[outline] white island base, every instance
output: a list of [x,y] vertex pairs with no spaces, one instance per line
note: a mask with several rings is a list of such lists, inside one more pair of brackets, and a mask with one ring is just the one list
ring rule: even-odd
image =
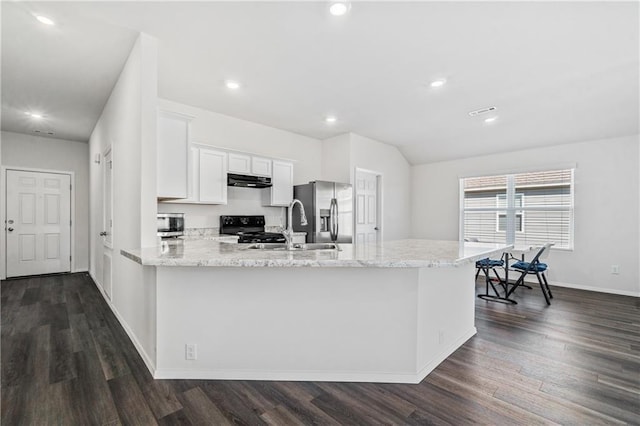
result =
[[[474,264],[470,262],[454,266],[404,268],[294,267],[244,268],[220,267],[144,266],[156,270],[156,357],[154,377],[160,379],[233,379],[418,383],[440,363],[476,333],[474,322]],[[196,360],[186,360],[186,344],[196,344]]]

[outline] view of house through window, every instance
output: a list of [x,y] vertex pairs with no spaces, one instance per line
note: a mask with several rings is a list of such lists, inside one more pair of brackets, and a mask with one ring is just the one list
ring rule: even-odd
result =
[[461,179],[461,228],[464,239],[489,242],[504,242],[517,245],[541,245],[547,242],[555,242],[555,248],[573,249],[573,169],[524,173],[516,174],[465,178]]
[[[506,211],[500,211],[500,210],[496,213],[498,218],[497,222],[497,226],[496,230],[499,232],[506,232],[506,222],[507,218]],[[523,232],[523,212],[516,210],[515,215],[515,232]],[[497,194],[497,209],[506,209],[507,205],[507,199],[506,194]],[[523,193],[515,193],[515,207],[517,208],[522,207],[523,203]]]

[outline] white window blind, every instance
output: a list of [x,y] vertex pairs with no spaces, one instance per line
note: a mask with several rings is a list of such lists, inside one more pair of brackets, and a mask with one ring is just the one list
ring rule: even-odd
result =
[[541,245],[547,242],[555,242],[555,248],[573,249],[573,169],[561,170],[467,178],[461,179],[461,228],[463,238],[489,242],[504,242],[517,245]]

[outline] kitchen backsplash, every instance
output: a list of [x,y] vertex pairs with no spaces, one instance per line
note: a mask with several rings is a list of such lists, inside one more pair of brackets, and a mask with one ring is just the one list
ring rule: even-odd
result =
[[286,209],[282,207],[268,207],[262,206],[261,190],[250,188],[244,188],[228,187],[228,204],[224,205],[185,204],[175,203],[158,203],[158,213],[184,213],[184,222],[185,231],[194,230],[190,232],[217,232],[219,225],[219,216],[224,215],[265,215],[266,227],[278,227],[286,225]]
[[184,237],[189,238],[202,238],[214,236],[219,236],[219,227],[212,227],[210,228],[185,228],[184,233]]

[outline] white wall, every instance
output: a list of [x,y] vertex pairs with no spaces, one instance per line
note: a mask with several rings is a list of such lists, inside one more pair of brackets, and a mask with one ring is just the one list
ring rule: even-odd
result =
[[409,220],[411,209],[410,197],[411,169],[409,163],[396,147],[353,133],[347,133],[323,141],[323,151],[322,178],[326,180],[355,183],[355,168],[361,168],[381,173],[383,177],[383,240],[391,240],[407,238],[412,235]]
[[142,33],[136,42],[95,128],[89,142],[91,160],[111,147],[113,162],[113,249],[103,248],[103,240],[98,235],[103,227],[102,196],[103,192],[102,165],[91,163],[90,178],[91,197],[90,204],[91,275],[98,284],[103,284],[103,252],[112,257],[112,295],[110,303],[114,311],[147,362],[152,364],[155,357],[155,283],[152,274],[140,265],[120,255],[120,248],[134,248],[155,243],[156,233],[156,120],[155,106],[157,95],[157,45],[155,40]]
[[74,248],[73,257],[74,271],[87,271],[89,264],[89,217],[88,213],[89,197],[89,147],[87,143],[36,136],[3,131],[1,137],[3,144],[3,152],[0,158],[2,166],[6,166],[74,172],[75,182],[75,203]]
[[351,160],[351,138],[352,134],[346,133],[322,141],[322,180],[348,183],[352,183]]
[[[272,157],[286,158],[294,161],[294,184],[306,183],[319,178],[321,173],[322,144],[319,140],[282,130],[164,99],[159,99],[158,104],[160,108],[192,116],[194,117],[190,124],[190,140],[196,143]],[[158,203],[158,212],[185,212],[185,227],[219,227],[219,215],[232,214],[264,214],[267,220],[267,225],[280,225],[283,217],[283,207],[262,207],[262,190],[246,188],[233,188],[229,187],[228,205],[194,205],[174,203]]]
[[406,159],[395,146],[388,145],[356,134],[351,133],[351,163],[352,183],[355,182],[355,168],[361,168],[383,173],[383,233],[385,241],[413,237],[409,219],[411,208],[410,194],[411,176],[411,168]]
[[[615,293],[640,296],[640,272],[638,268],[640,257],[639,203],[640,195],[640,157],[638,136],[593,141],[416,166],[412,167],[412,227],[416,238],[457,240],[459,231],[459,177],[533,170],[575,164],[575,234],[573,251],[553,250],[549,259],[551,266],[549,277],[556,284]],[[611,265],[620,265],[620,275],[611,275]]]

